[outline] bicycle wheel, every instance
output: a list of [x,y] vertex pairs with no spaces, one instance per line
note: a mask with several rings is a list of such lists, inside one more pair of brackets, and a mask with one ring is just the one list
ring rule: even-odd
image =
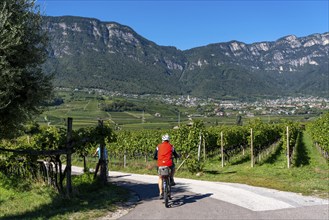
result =
[[169,186],[168,179],[167,177],[163,179],[163,191],[164,195],[165,207],[168,208],[169,206]]

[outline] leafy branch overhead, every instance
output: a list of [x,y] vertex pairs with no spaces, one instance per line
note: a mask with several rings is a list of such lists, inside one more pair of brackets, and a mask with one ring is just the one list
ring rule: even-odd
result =
[[40,106],[50,97],[52,90],[52,76],[43,73],[41,66],[47,58],[47,51],[48,39],[46,34],[41,27],[42,19],[33,0],[19,0],[15,1],[7,0],[3,0],[0,4],[0,69],[1,73],[0,78],[0,138],[7,138],[17,135],[17,132],[22,128],[22,124],[41,111]]

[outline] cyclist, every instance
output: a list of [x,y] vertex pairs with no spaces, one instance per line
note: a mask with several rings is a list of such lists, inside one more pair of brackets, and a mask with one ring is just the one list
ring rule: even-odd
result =
[[[107,177],[108,175],[108,162],[109,164],[108,157],[108,152],[105,146],[104,147],[104,156],[105,162],[106,172]],[[93,155],[95,158],[98,154],[98,158],[101,159],[101,150],[100,145],[99,145]]]
[[[173,161],[173,157],[178,158],[179,158],[179,156],[175,150],[173,145],[170,144],[170,138],[168,134],[166,134],[162,136],[162,143],[159,144],[156,148],[154,155],[154,159],[157,160],[157,167],[163,166],[167,166],[170,167],[171,171],[171,185],[174,186],[175,184],[173,177],[174,177],[175,169],[175,165]],[[158,185],[159,189],[160,199],[163,199],[162,183],[162,179],[160,175],[159,174]]]
[[[100,147],[99,145],[93,155],[95,157],[97,154],[98,156],[98,158],[101,159]],[[106,147],[104,147],[104,156],[105,160],[108,160],[108,156]]]

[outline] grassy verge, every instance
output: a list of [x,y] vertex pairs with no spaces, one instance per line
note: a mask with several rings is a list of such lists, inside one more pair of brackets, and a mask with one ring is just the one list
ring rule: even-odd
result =
[[[296,151],[297,156],[294,158],[293,165],[289,170],[287,167],[287,163],[284,149],[280,147],[266,160],[260,164],[256,164],[252,169],[251,167],[250,160],[246,160],[243,158],[239,161],[234,161],[234,165],[229,164],[222,168],[219,160],[217,163],[214,161],[206,163],[205,170],[200,179],[206,179],[216,181],[243,183],[251,185],[264,187],[300,193],[304,195],[311,195],[325,198],[329,198],[329,187],[328,183],[329,179],[329,170],[328,163],[312,145],[311,141],[308,135],[303,135]],[[182,176],[189,176],[186,174]]]
[[[312,145],[312,141],[308,135],[304,133],[299,141],[294,158],[292,168],[288,169],[285,155],[285,151],[281,145],[266,159],[252,168],[250,165],[250,160],[248,155],[235,157],[222,168],[219,156],[215,156],[206,160],[203,172],[199,175],[191,174],[184,166],[176,173],[176,177],[188,178],[202,180],[240,183],[257,186],[293,192],[325,198],[329,198],[329,168],[328,163]],[[70,199],[58,195],[54,189],[49,187],[45,187],[42,183],[20,182],[0,176],[0,219],[89,219],[104,216],[108,211],[113,211],[117,208],[116,204],[126,200],[129,196],[129,192],[123,189],[110,184],[105,187],[101,187],[97,182],[93,182],[92,175],[84,175],[73,177],[74,189],[74,196]],[[155,162],[150,160],[145,163],[144,158],[136,159],[127,159],[127,167],[123,168],[123,161],[119,160],[110,160],[110,170],[156,175]],[[88,166],[93,168],[96,164],[97,158],[88,158]],[[83,166],[82,160],[76,158],[73,164]],[[182,158],[181,161],[177,162],[177,166],[182,162]]]
[[[301,138],[298,148],[296,148],[296,156],[294,157],[293,166],[288,170],[287,163],[285,155],[285,151],[282,146],[278,147],[275,152],[266,159],[252,168],[250,162],[249,156],[241,156],[222,167],[219,156],[205,161],[205,166],[203,172],[199,175],[191,174],[184,166],[176,173],[176,177],[188,178],[202,180],[240,183],[250,185],[270,188],[285,191],[300,193],[304,195],[310,195],[325,198],[329,198],[329,168],[328,163],[312,145],[311,140],[307,134],[303,134]],[[123,160],[111,160],[109,170],[146,174],[156,175],[155,162],[150,160],[146,162],[142,159],[131,159],[127,158],[127,166],[123,169]],[[96,160],[91,160],[90,164],[94,164]],[[182,160],[175,164],[177,168]],[[175,148],[179,151],[179,147]]]
[[10,179],[2,175],[0,179],[0,219],[90,219],[106,215],[107,212],[116,210],[117,206],[116,204],[127,200],[129,196],[129,192],[126,190],[111,184],[102,187],[98,182],[94,182],[91,174],[85,174],[80,176],[74,176],[72,180],[73,184],[74,195],[69,199],[62,196],[57,193],[54,188],[46,186],[40,182],[39,183],[26,181],[19,181]]

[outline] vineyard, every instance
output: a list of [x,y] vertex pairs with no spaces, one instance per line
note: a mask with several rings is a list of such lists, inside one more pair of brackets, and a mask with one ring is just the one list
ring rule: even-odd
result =
[[[255,120],[244,126],[221,126],[206,128],[201,121],[194,122],[192,126],[183,125],[179,129],[171,130],[160,130],[122,131],[117,133],[117,141],[106,146],[114,159],[122,158],[139,159],[144,158],[146,162],[153,155],[155,147],[159,142],[159,138],[164,133],[168,133],[171,137],[171,142],[176,148],[181,155],[182,159],[186,161],[186,167],[192,173],[201,172],[206,158],[219,158],[222,162],[223,167],[225,161],[229,162],[231,158],[241,154],[250,156],[252,166],[274,153],[276,148],[280,145],[285,146],[288,151],[289,148],[289,154],[287,154],[287,160],[293,163],[293,154],[299,134],[303,129],[298,123],[286,122],[278,124],[266,124],[259,120]],[[287,128],[291,133],[287,136]],[[286,142],[289,137],[289,143]]]
[[312,123],[311,123],[307,126],[307,130],[311,135],[313,140],[316,147],[319,148],[323,156],[328,160],[329,158],[329,153],[328,155],[329,149],[329,114],[325,114],[327,115],[324,115]]
[[[278,123],[265,123],[258,119],[253,120],[244,126],[232,125],[206,127],[202,121],[194,121],[192,125],[183,124],[177,129],[151,130],[147,129],[135,130],[117,130],[109,124],[100,120],[96,126],[71,130],[69,124],[70,120],[66,121],[67,129],[53,126],[40,127],[37,123],[26,127],[24,134],[13,140],[2,140],[0,148],[0,188],[3,192],[0,197],[0,202],[4,204],[0,210],[4,215],[10,215],[11,211],[7,207],[20,202],[20,193],[16,187],[6,189],[8,182],[12,182],[14,187],[18,183],[43,183],[42,189],[48,189],[62,202],[68,203],[60,198],[69,198],[72,203],[83,194],[87,204],[94,203],[95,197],[92,191],[96,189],[105,189],[96,196],[103,199],[97,204],[102,204],[113,196],[113,192],[105,192],[106,187],[113,188],[112,184],[104,184],[104,180],[111,180],[111,171],[117,170],[127,172],[156,175],[156,164],[153,158],[155,148],[160,141],[163,134],[168,133],[176,150],[182,157],[176,161],[176,177],[225,182],[234,182],[317,196],[327,198],[328,186],[328,140],[326,135],[329,131],[328,122],[328,113],[304,126],[300,123],[288,121],[282,121]],[[85,174],[76,183],[78,176],[71,175],[70,165],[84,167]],[[108,151],[108,158],[104,158],[105,154],[101,149],[101,158],[93,156],[98,146]],[[20,210],[26,212],[27,208],[23,199]],[[106,162],[109,170],[109,179],[106,176]],[[31,195],[43,195],[44,190],[40,193],[31,193]],[[39,207],[41,203],[34,203],[32,207]],[[39,211],[35,211],[32,216],[39,216]],[[60,213],[62,209],[58,210],[51,210],[51,212]],[[81,187],[89,187],[84,191]],[[117,195],[117,200],[123,197]],[[44,212],[49,213],[48,207]],[[51,187],[44,187],[45,183]],[[74,205],[72,209],[77,210]]]
[[[94,27],[94,34],[106,33],[97,29],[102,22],[93,20],[89,25],[84,22],[78,27],[74,17],[66,16],[50,21],[41,9],[44,5],[36,0],[0,0],[0,67],[1,71],[0,108],[0,219],[114,219],[127,212],[142,200],[154,200],[153,190],[158,189],[156,166],[154,152],[163,134],[169,134],[171,142],[180,156],[176,163],[175,178],[179,177],[175,190],[188,194],[177,200],[175,207],[201,207],[198,201],[203,199],[217,205],[206,197],[217,194],[212,186],[207,194],[193,192],[183,178],[222,182],[232,182],[328,198],[329,165],[329,112],[326,98],[299,97],[302,86],[296,91],[285,84],[279,87],[289,89],[292,97],[278,97],[279,91],[274,94],[257,94],[257,88],[247,88],[248,92],[240,97],[239,92],[246,83],[235,85],[230,83],[243,68],[234,69],[232,65],[220,66],[221,87],[208,82],[213,75],[197,88],[188,82],[194,78],[182,76],[177,88],[173,83],[180,70],[170,64],[170,60],[179,58],[179,63],[190,66],[188,60],[193,59],[193,54],[179,54],[175,48],[159,46],[139,36],[130,28],[121,26],[117,23],[104,25],[106,31],[110,33],[104,35],[114,47],[115,54],[106,54],[94,47],[104,46],[93,40],[90,44],[81,38],[71,35]],[[84,62],[88,54],[79,49],[79,62],[73,63],[77,44],[87,44],[93,54],[105,55],[110,68],[101,73],[103,63],[98,55],[93,57],[94,67]],[[148,184],[135,181],[127,182],[128,172],[154,175]],[[202,91],[201,85],[207,85],[214,95],[218,89],[217,97],[203,97],[193,91]],[[153,70],[164,76],[156,80],[148,79]],[[267,214],[247,211],[243,205],[239,210],[259,217]],[[244,198],[253,202],[259,198],[257,193],[253,195],[248,193]],[[228,83],[237,91],[231,94],[223,86]],[[138,72],[145,63],[147,67],[142,69],[144,80],[138,80]],[[286,215],[286,210],[279,212],[267,209],[277,216]],[[86,87],[80,82],[85,82],[92,76],[92,85]],[[124,57],[130,57],[134,61],[125,66]],[[131,83],[121,77],[128,74],[135,83]],[[232,197],[241,191],[229,187]],[[142,187],[143,195],[130,187]],[[114,86],[100,86],[105,83],[119,82]],[[57,26],[65,30],[52,35]],[[222,206],[221,210],[226,214],[234,213]],[[50,62],[58,57],[62,64],[56,62],[49,66]],[[123,171],[123,175],[115,176],[113,171]],[[201,78],[197,68],[192,75]],[[225,206],[231,208],[230,201],[224,200]],[[206,217],[211,214],[195,209]],[[295,202],[287,197],[287,206]],[[296,208],[292,216],[301,216]],[[69,39],[74,40],[74,45],[67,45]],[[68,78],[71,73],[82,77]],[[260,83],[263,78],[253,73]],[[84,66],[91,74],[83,74]],[[232,211],[240,206],[232,203]],[[78,71],[72,71],[76,67],[83,67]],[[159,85],[144,84],[151,81]],[[136,38],[134,42],[130,41],[133,34]],[[156,60],[152,69],[151,59]],[[151,195],[144,199],[143,193]],[[172,84],[163,84],[161,79]],[[121,33],[112,35],[112,31]],[[267,197],[268,193],[264,191],[263,195]],[[128,40],[123,32],[128,33]],[[122,38],[126,43],[120,44]],[[147,89],[139,91],[138,87]],[[318,210],[315,206],[311,211]],[[310,203],[314,201],[300,201]]]
[[[286,121],[270,124],[256,119],[243,126],[227,126],[205,127],[202,121],[194,121],[193,125],[182,125],[179,129],[157,130],[124,130],[116,131],[105,123],[100,130],[100,126],[83,128],[72,131],[71,140],[73,156],[83,158],[85,170],[92,168],[87,164],[86,157],[92,155],[98,145],[102,144],[109,152],[109,160],[132,160],[144,158],[145,162],[152,160],[153,154],[162,134],[167,133],[171,136],[171,142],[179,153],[184,163],[183,167],[187,169],[192,173],[202,172],[205,160],[216,158],[222,162],[222,167],[235,157],[240,156],[249,158],[251,167],[274,154],[279,146],[284,148],[287,156],[287,168],[296,165],[297,155],[295,151],[301,133],[306,129],[297,122]],[[45,154],[36,155],[22,154],[16,154],[18,150],[32,150],[37,151],[62,150],[67,144],[68,139],[65,129],[52,126],[40,127],[36,124],[26,128],[25,134],[13,141],[3,141],[0,150],[0,167],[2,172],[8,175],[17,175],[23,177],[35,177],[37,166],[40,160],[61,165],[65,156]],[[315,146],[319,148],[323,155],[328,161],[328,124],[329,118],[327,114],[307,125],[306,130],[312,136]]]

